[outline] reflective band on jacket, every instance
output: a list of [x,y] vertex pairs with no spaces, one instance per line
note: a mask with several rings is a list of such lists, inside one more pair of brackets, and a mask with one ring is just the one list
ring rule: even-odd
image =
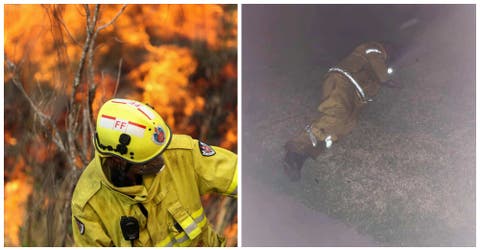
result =
[[[176,246],[187,246],[191,243],[187,240],[197,237],[201,233],[201,229],[206,225],[206,217],[203,208],[199,209],[192,214],[193,220],[190,217],[179,223],[185,231],[182,232],[175,236],[173,232],[168,235],[165,239],[160,242],[157,246],[171,247],[175,245]],[[185,229],[184,226],[185,222],[189,222]],[[195,235],[190,233],[195,232]]]
[[366,54],[373,53],[377,53],[381,54],[382,52],[380,50],[373,48],[369,48],[371,49],[366,49],[365,52]]
[[342,74],[347,77],[350,81],[355,87],[363,102],[367,102],[367,100],[364,92],[360,85],[357,82],[350,74],[342,69],[334,67],[329,69],[328,72],[337,72]]

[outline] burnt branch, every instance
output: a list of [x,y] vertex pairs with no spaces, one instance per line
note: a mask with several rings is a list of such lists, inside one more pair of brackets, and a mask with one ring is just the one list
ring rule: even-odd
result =
[[124,11],[127,6],[127,5],[124,4],[122,7],[113,19],[109,22],[99,27],[96,32],[97,33],[101,31],[111,25],[115,22],[116,22],[116,21]]
[[116,96],[120,80],[121,73],[121,69],[123,61],[123,58],[121,58],[119,62],[118,70],[117,75],[116,83],[113,95],[114,98]]
[[[95,7],[93,15],[88,26],[88,33],[92,38],[88,44],[87,75],[87,91],[86,100],[83,112],[83,120],[84,138],[89,134],[92,139],[94,129],[93,124],[92,104],[93,102],[96,89],[96,86],[94,82],[94,55],[95,51],[94,49],[97,32],[95,30],[98,21],[100,6],[98,3]],[[87,139],[83,142],[86,143]]]
[[[66,112],[64,120],[65,125],[57,126],[56,119],[51,117],[44,107],[60,101],[43,96],[41,101],[36,100],[31,93],[27,93],[26,84],[22,83],[20,68],[5,56],[5,71],[11,81],[27,100],[38,125],[37,127],[47,132],[53,143],[50,145],[56,145],[59,154],[64,158],[52,164],[53,168],[49,169],[50,177],[35,177],[37,181],[43,179],[56,181],[47,185],[48,197],[56,197],[54,202],[47,204],[47,208],[41,208],[50,219],[46,228],[47,244],[52,246],[60,244],[64,246],[69,238],[69,227],[71,220],[70,205],[73,189],[81,173],[81,167],[87,165],[92,155],[91,139],[94,131],[94,126],[92,122],[92,105],[96,90],[94,62],[96,50],[95,43],[100,32],[116,22],[127,6],[123,5],[119,12],[108,22],[98,28],[98,22],[100,14],[100,5],[83,5],[82,15],[85,20],[85,36],[82,44],[75,37],[68,28],[62,16],[63,12],[61,7],[44,6],[50,19],[52,32],[55,41],[59,62],[62,63],[58,67],[63,70],[68,70],[67,74],[60,75],[60,79],[69,79],[71,88],[62,88],[67,90],[66,103],[63,107],[56,105],[58,109],[63,108]],[[69,66],[64,48],[67,39],[71,39],[75,45],[82,47],[79,57],[75,59],[73,68]],[[119,64],[119,71],[117,77],[117,87],[120,77],[123,58]],[[28,221],[36,219],[32,217]],[[38,91],[43,91],[40,87]]]
[[93,122],[94,118],[93,117],[92,105],[94,98],[97,86],[94,82],[95,71],[94,70],[94,57],[96,49],[95,44],[99,32],[103,30],[114,23],[120,16],[124,11],[127,5],[123,5],[121,9],[117,13],[110,21],[96,29],[95,28],[97,24],[100,9],[100,5],[96,4],[94,12],[88,31],[89,35],[92,37],[88,46],[88,81],[87,100],[84,115],[85,113],[84,119],[87,119],[86,124],[88,124],[89,131],[90,133],[90,137],[93,137],[93,133],[94,129]]
[[77,41],[68,28],[64,22],[62,18],[58,17],[56,19],[62,26],[66,33],[69,37],[77,46],[81,47],[81,45],[79,41]]
[[84,5],[85,10],[86,14],[86,38],[83,47],[81,56],[75,76],[73,86],[74,87],[71,95],[71,99],[74,99],[75,94],[81,80],[81,75],[83,71],[87,54],[88,52],[92,37],[92,33],[90,30],[90,11],[88,5]]
[[39,108],[36,104],[26,92],[23,85],[19,79],[19,77],[16,65],[12,61],[11,62],[5,54],[5,59],[7,66],[7,71],[10,72],[13,84],[17,87],[28,102],[33,110],[35,115],[39,117],[41,125],[46,128],[50,126],[53,137],[52,135],[52,140],[57,146],[61,152],[66,153],[66,148],[55,122]]

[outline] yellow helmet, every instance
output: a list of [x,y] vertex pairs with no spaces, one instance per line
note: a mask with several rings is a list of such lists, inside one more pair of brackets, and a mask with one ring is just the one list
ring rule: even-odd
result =
[[140,102],[126,99],[112,99],[103,104],[98,113],[94,143],[97,152],[102,156],[116,155],[132,163],[142,163],[150,160],[163,152],[170,142],[172,135],[170,129],[158,113],[150,107]]

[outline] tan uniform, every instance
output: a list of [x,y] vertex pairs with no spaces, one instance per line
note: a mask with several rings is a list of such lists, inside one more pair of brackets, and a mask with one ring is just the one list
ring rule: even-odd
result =
[[[165,164],[161,171],[154,175],[143,176],[143,185],[123,187],[116,187],[109,181],[102,170],[101,158],[97,155],[87,167],[80,178],[75,189],[72,200],[72,221],[73,233],[76,246],[156,246],[225,246],[225,240],[216,233],[208,222],[200,199],[201,195],[212,191],[236,197],[237,181],[237,155],[225,149],[206,145],[185,135],[174,135],[168,147],[162,154]],[[139,239],[132,242],[124,239],[120,223],[122,216],[133,217],[139,222]]]
[[360,45],[354,49],[354,51],[340,62],[337,66],[331,68],[325,76],[322,88],[320,105],[318,107],[319,117],[311,123],[311,135],[304,131],[298,136],[292,140],[295,147],[289,149],[298,152],[305,152],[311,147],[313,139],[309,138],[313,135],[319,144],[325,143],[328,147],[332,143],[350,132],[355,126],[357,122],[360,109],[373,97],[377,94],[381,86],[381,83],[387,81],[389,77],[386,64],[387,56],[385,49],[380,43],[374,42],[369,42]]

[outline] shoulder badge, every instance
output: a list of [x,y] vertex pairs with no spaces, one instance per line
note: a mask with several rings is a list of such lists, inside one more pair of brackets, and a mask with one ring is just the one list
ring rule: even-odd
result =
[[74,217],[80,233],[82,236],[85,232],[85,225],[76,217]]
[[199,142],[199,147],[202,155],[205,156],[212,156],[216,153],[213,148],[205,143],[204,143],[200,141]]

